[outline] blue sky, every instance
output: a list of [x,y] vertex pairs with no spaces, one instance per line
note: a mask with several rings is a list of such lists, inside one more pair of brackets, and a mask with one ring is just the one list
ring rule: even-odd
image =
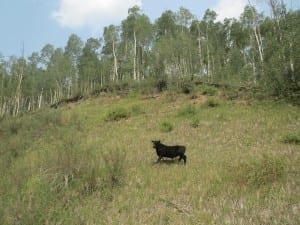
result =
[[[217,12],[221,21],[225,17],[238,17],[249,0],[147,0],[0,0],[0,27],[1,31],[0,40],[0,53],[6,58],[12,55],[20,56],[23,43],[25,56],[29,56],[33,52],[38,52],[48,43],[54,45],[54,47],[64,47],[70,35],[73,33],[77,35],[84,41],[90,37],[102,37],[103,27],[112,24],[119,25],[122,20],[126,18],[128,9],[134,5],[139,5],[144,13],[154,22],[165,10],[171,10],[175,12],[182,6],[188,9],[199,19],[201,19],[206,9],[210,8]],[[300,8],[300,0],[287,0],[288,8]],[[250,0],[260,8],[265,8],[265,0]]]

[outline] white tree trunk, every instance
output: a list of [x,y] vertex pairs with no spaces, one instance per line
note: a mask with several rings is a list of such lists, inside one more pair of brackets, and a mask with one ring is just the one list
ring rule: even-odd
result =
[[43,94],[43,88],[40,95],[38,98],[38,108],[40,109],[42,104]]
[[115,41],[113,37],[112,43],[113,53],[114,63],[114,67],[113,72],[114,70],[113,76],[113,80],[114,82],[118,80],[118,67],[116,54],[115,49]]
[[[20,62],[17,75],[18,77],[18,83],[15,96],[15,101],[14,105],[13,116],[17,116],[19,113],[20,106],[21,94],[21,90],[22,84],[24,73],[24,59],[22,55],[22,57],[21,62]],[[21,54],[23,55],[23,53]]]
[[137,53],[137,42],[136,38],[136,34],[135,30],[133,34],[134,36],[134,45],[133,49],[134,47],[133,51],[134,49],[133,64],[133,76],[134,80],[138,80],[137,73],[136,63]]
[[201,38],[199,33],[198,42],[198,48],[199,62],[199,68],[200,66],[199,70],[199,74],[202,75],[203,73],[203,61],[202,57],[201,42]]

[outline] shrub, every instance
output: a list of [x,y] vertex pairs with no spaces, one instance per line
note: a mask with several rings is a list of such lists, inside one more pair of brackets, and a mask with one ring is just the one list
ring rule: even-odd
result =
[[187,94],[193,93],[195,88],[194,89],[194,85],[191,81],[187,80],[186,81],[182,81],[181,88],[182,93]]
[[213,87],[209,86],[206,86],[202,92],[203,95],[213,96],[217,93],[217,89]]
[[282,140],[284,143],[293,144],[300,145],[300,131],[296,132],[294,132],[288,133],[283,136]]
[[119,121],[119,120],[128,118],[130,115],[130,114],[125,108],[120,107],[118,108],[111,109],[106,115],[105,118],[106,121]]
[[205,103],[204,106],[211,107],[213,108],[219,106],[220,105],[220,101],[218,99],[214,98],[212,98],[208,99]]
[[167,81],[165,80],[158,80],[155,85],[157,90],[157,92],[162,92],[167,89]]
[[163,132],[169,132],[173,130],[174,129],[174,125],[169,121],[163,121],[160,126],[160,130]]

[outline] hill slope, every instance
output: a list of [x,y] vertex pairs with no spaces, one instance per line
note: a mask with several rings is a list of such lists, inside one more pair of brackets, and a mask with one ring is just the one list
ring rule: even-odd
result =
[[[269,102],[245,104],[199,95],[196,99],[186,95],[177,95],[166,93],[155,98],[106,96],[87,100],[73,105],[67,105],[58,109],[40,111],[12,120],[2,120],[0,126],[0,174],[2,178],[0,182],[0,224],[6,224],[299,224],[300,195],[299,156],[299,146],[295,140],[299,138],[300,112],[298,107],[279,102]],[[187,146],[187,162],[186,167],[176,161],[166,161],[156,164],[156,156],[151,144],[152,139],[159,139],[166,144],[183,144]],[[291,144],[287,141],[292,136]]]

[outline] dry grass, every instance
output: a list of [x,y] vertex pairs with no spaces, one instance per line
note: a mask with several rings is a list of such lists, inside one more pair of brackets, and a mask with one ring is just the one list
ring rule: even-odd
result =
[[[122,185],[114,190],[107,201],[103,201],[100,191],[95,191],[91,196],[80,198],[78,203],[73,203],[72,207],[65,209],[69,213],[57,213],[55,218],[47,218],[49,224],[55,224],[62,220],[64,224],[255,224],[299,224],[300,197],[299,146],[282,142],[282,138],[286,133],[298,131],[300,125],[299,108],[282,103],[264,102],[266,103],[237,104],[219,99],[215,107],[208,106],[200,95],[196,100],[184,95],[163,95],[154,99],[132,98],[102,98],[88,100],[71,109],[66,108],[62,109],[62,129],[69,130],[64,126],[71,123],[73,113],[80,119],[80,133],[84,134],[79,150],[85,146],[93,146],[93,156],[102,158],[108,152],[118,149],[125,155],[124,176]],[[160,139],[167,144],[185,144],[187,148],[187,166],[171,161],[155,164],[157,158],[151,144],[151,139]],[[135,112],[120,120],[107,121],[105,118],[111,110],[120,107],[127,112]],[[44,136],[42,141],[31,146],[31,154],[26,155],[27,160],[33,158],[32,154],[48,140],[49,136]],[[166,132],[161,131],[161,123],[167,120],[174,125],[173,130]],[[197,121],[198,126],[191,127],[192,121]],[[5,216],[9,215],[6,210],[2,210]],[[3,220],[5,225],[10,220]],[[12,167],[11,172],[16,168]],[[216,101],[216,97],[211,101]],[[22,159],[17,159],[23,163]]]

